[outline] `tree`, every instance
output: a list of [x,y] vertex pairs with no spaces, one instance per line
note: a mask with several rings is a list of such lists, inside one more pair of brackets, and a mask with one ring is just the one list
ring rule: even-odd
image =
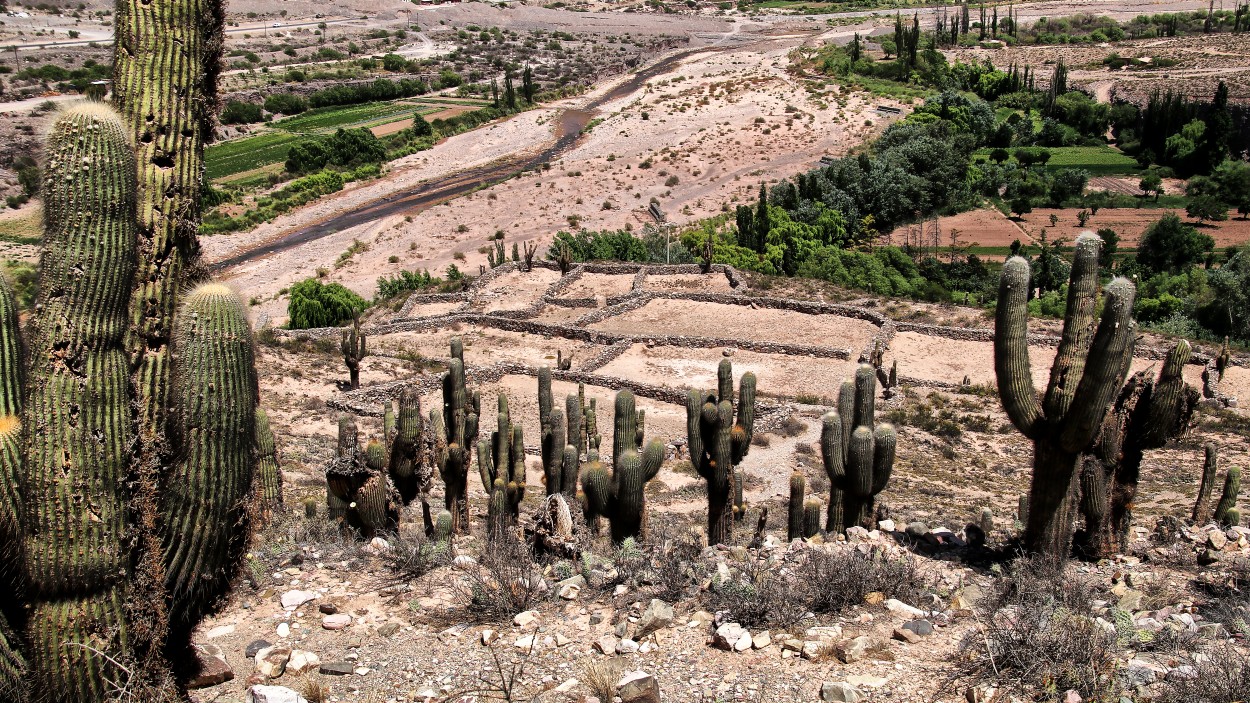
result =
[[1026,196],[1020,196],[1011,200],[1009,207],[1011,212],[1015,214],[1016,218],[1019,219],[1025,214],[1032,212],[1032,206],[1031,199]]
[[989,159],[998,164],[1001,164],[1007,161],[1010,157],[1010,153],[1004,148],[995,148],[989,153]]
[[533,104],[536,93],[536,89],[533,77],[532,67],[526,63],[522,77],[522,95],[527,103]]
[[737,227],[737,243],[742,246],[754,249],[753,243],[754,225],[754,214],[751,208],[745,205],[737,205],[735,212],[735,219]]
[[512,72],[510,70],[505,71],[504,84],[504,105],[510,110],[515,110],[517,107],[516,98],[516,94],[513,83]]
[[1250,162],[1226,160],[1213,171],[1211,178],[1218,186],[1221,199],[1237,209],[1238,213],[1242,215],[1243,219],[1250,218]]
[[1191,226],[1184,224],[1175,213],[1168,213],[1147,228],[1140,241],[1137,252],[1137,261],[1148,273],[1181,273],[1203,259],[1206,252],[1214,250],[1214,240],[1209,236],[1200,233]]
[[768,235],[771,228],[770,217],[767,200],[767,189],[765,183],[760,183],[759,198],[754,220],[754,236],[752,242],[757,253],[764,253],[766,247]]
[[1089,174],[1081,169],[1063,169],[1055,173],[1049,184],[1048,193],[1052,206],[1061,207],[1064,202],[1081,195],[1088,181]]
[[429,137],[433,135],[433,128],[420,112],[414,114],[413,128],[413,133],[418,137]]
[[492,78],[491,83],[492,106],[496,109],[499,109],[500,105],[498,83],[496,78]]
[[1190,199],[1186,206],[1186,212],[1190,217],[1195,218],[1201,223],[1207,221],[1222,221],[1227,219],[1228,205],[1217,196],[1204,194]]
[[1144,175],[1139,182],[1139,189],[1146,195],[1154,193],[1156,203],[1159,197],[1164,191],[1162,183],[1162,179],[1158,173],[1152,171]]
[[288,305],[289,324],[291,329],[306,329],[337,326],[354,319],[362,311],[368,307],[368,303],[360,296],[338,283],[323,284],[315,278],[309,278],[291,287]]

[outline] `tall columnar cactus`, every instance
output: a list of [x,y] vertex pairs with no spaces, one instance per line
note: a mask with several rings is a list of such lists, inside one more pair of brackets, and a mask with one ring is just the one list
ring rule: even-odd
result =
[[353,321],[351,327],[343,330],[341,335],[340,348],[346,365],[349,371],[349,385],[352,390],[359,388],[359,371],[360,363],[368,354],[366,336],[361,330],[358,316]]
[[788,520],[787,525],[787,542],[802,538],[804,534],[804,523],[805,477],[801,472],[796,470],[791,474],[789,486]]
[[1086,528],[1079,548],[1091,558],[1106,558],[1122,550],[1126,543],[1144,451],[1161,447],[1181,434],[1187,427],[1199,397],[1198,391],[1184,382],[1182,372],[1191,354],[1190,345],[1182,339],[1169,351],[1156,382],[1145,370],[1130,378],[1103,421],[1101,430],[1083,463],[1081,479],[1081,506]]
[[751,371],[741,376],[736,423],[734,417],[734,405],[732,367],[729,359],[723,359],[718,368],[718,389],[716,394],[690,391],[687,405],[687,439],[691,460],[699,474],[707,481],[708,503],[708,538],[711,545],[728,543],[732,535],[735,468],[748,453],[752,436],[755,411],[756,377]]
[[1237,526],[1240,521],[1240,513],[1237,506],[1241,482],[1241,469],[1237,466],[1232,466],[1227,470],[1222,493],[1214,513],[1214,521],[1223,526]]
[[415,387],[407,386],[401,390],[398,400],[398,414],[391,411],[389,402],[386,408],[392,418],[392,428],[384,431],[385,441],[389,442],[388,463],[387,471],[406,506],[420,496],[423,506],[423,513],[428,516],[430,512],[427,496],[431,487],[432,471],[427,458],[423,454],[424,423],[419,393]]
[[483,439],[478,442],[478,466],[484,490],[494,499],[493,493],[501,484],[505,492],[508,519],[514,521],[519,515],[519,507],[524,498],[526,485],[526,469],[522,427],[512,425],[506,395],[500,393],[498,397],[497,430],[492,432],[490,440]]
[[433,441],[432,452],[434,462],[445,485],[445,508],[452,514],[454,532],[461,534],[467,533],[469,528],[468,507],[468,474],[473,448],[477,441],[480,410],[480,393],[467,389],[462,343],[459,337],[451,339],[451,358],[448,371],[443,378],[443,411],[431,410],[429,420]]
[[[174,674],[185,675],[194,658],[186,650],[192,628],[223,599],[249,533],[246,501],[256,475],[257,390],[251,336],[241,301],[223,285],[204,284],[185,295],[175,317],[174,295],[184,283],[179,276],[166,280],[168,259],[148,278],[155,254],[143,237],[154,203],[135,199],[156,169],[135,161],[128,129],[119,116],[101,104],[83,104],[64,111],[49,130],[44,175],[44,240],[37,305],[28,330],[28,358],[19,357],[17,319],[7,287],[0,295],[0,547],[20,563],[23,611],[10,623],[14,602],[7,599],[0,620],[0,682],[6,700],[99,701],[111,696],[124,676],[150,700],[180,700]],[[177,213],[192,241],[199,210],[188,208]],[[162,1],[138,9],[122,2],[118,15],[168,10]],[[150,59],[167,37],[137,47],[133,58]],[[202,154],[193,148],[186,156],[198,188]],[[188,70],[198,74],[200,55],[183,55]],[[156,98],[144,109],[163,113],[169,105]],[[157,194],[161,203],[186,203],[170,192]],[[197,31],[195,11],[177,18]],[[145,296],[132,312],[132,289]],[[125,345],[135,341],[133,361]]]
[[274,439],[267,414],[263,409],[258,408],[255,414],[256,427],[255,431],[257,454],[257,475],[260,486],[260,496],[264,504],[269,507],[281,505],[283,501],[281,472]]
[[344,520],[350,499],[359,484],[352,478],[359,472],[358,465],[364,460],[360,455],[358,427],[353,416],[344,413],[339,416],[335,457],[330,470],[327,471],[327,517],[333,522],[340,522]]
[[1210,498],[1215,482],[1218,469],[1218,449],[1214,443],[1208,442],[1204,444],[1204,463],[1197,497],[1192,514],[1192,521],[1199,526],[1204,523],[1211,517],[1210,504]]
[[837,412],[826,413],[822,418],[821,452],[823,464],[830,481],[830,494],[826,517],[826,531],[839,532],[851,526],[868,524],[874,516],[876,495],[885,489],[893,469],[897,436],[895,429],[887,423],[877,426],[875,420],[876,372],[870,364],[861,364],[857,369],[853,380],[844,380],[839,391]]
[[657,438],[643,446],[643,437],[639,426],[640,412],[635,410],[635,396],[628,389],[617,393],[615,402],[612,470],[610,478],[607,469],[600,460],[597,449],[591,449],[586,466],[582,470],[581,476],[587,519],[594,530],[600,516],[609,518],[612,540],[618,544],[629,538],[642,540],[645,522],[645,484],[656,476],[664,458],[664,444]]
[[1127,374],[1138,327],[1131,317],[1135,288],[1124,278],[1115,279],[1103,290],[1103,314],[1095,327],[1098,280],[1098,260],[1102,241],[1095,234],[1085,232],[1076,240],[1063,331],[1045,394],[1041,399],[1033,385],[1028,349],[1028,300],[1030,273],[1028,261],[1015,256],[1004,265],[999,289],[994,347],[996,377],[1002,402],[1010,421],[1034,444],[1033,470],[1024,545],[1029,552],[1064,558],[1069,552],[1076,509],[1078,470],[1081,455],[1088,450]]

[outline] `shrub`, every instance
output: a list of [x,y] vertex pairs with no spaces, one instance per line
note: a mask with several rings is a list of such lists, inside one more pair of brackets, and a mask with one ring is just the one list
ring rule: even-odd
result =
[[224,124],[248,124],[262,121],[262,107],[256,104],[237,101],[230,101],[222,111],[221,120]]
[[479,622],[491,622],[510,618],[517,613],[529,610],[543,599],[546,586],[528,545],[508,536],[489,541],[475,564],[457,566],[457,577],[453,584],[453,591],[459,603],[468,615]]
[[431,275],[428,270],[419,272],[406,270],[400,272],[393,277],[378,277],[377,282],[377,289],[376,300],[385,300],[396,296],[405,291],[417,291],[438,287],[443,281]]
[[268,96],[265,100],[264,109],[270,112],[285,115],[295,115],[303,112],[308,109],[308,102],[301,96],[290,93],[279,93]]
[[338,283],[323,284],[318,280],[311,278],[298,283],[291,288],[288,306],[289,325],[290,329],[307,329],[340,325],[351,320],[369,306],[366,300]]

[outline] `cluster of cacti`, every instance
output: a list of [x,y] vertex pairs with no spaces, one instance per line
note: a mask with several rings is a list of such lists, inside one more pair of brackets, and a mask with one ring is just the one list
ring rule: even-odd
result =
[[527,240],[524,244],[524,259],[526,271],[533,271],[533,260],[537,251],[537,242],[534,240]]
[[1101,428],[1083,462],[1081,474],[1081,510],[1086,524],[1079,548],[1091,558],[1105,558],[1121,550],[1125,545],[1131,519],[1131,508],[1135,500],[1144,450],[1159,448],[1185,430],[1198,400],[1198,392],[1183,381],[1182,371],[1190,356],[1190,345],[1182,339],[1169,352],[1157,380],[1142,371],[1130,378],[1102,422]]
[[[507,262],[506,253],[503,236],[497,235],[493,242],[493,249],[487,251],[489,268],[493,269]],[[514,260],[516,259],[515,254],[515,243],[514,246]]]
[[822,417],[821,455],[825,470],[830,480],[830,495],[827,508],[826,531],[837,532],[856,525],[869,526],[874,519],[876,496],[886,488],[893,469],[897,439],[896,429],[886,422],[876,426],[875,417],[876,377],[874,367],[862,363],[857,369],[853,380],[844,380],[840,388],[837,411],[827,413]]
[[1240,525],[1240,512],[1237,506],[1241,481],[1241,469],[1237,466],[1232,466],[1227,470],[1222,493],[1213,515],[1214,520],[1221,526],[1230,527]]
[[361,331],[358,317],[356,317],[349,328],[343,330],[341,335],[340,348],[346,365],[349,371],[349,387],[353,390],[359,388],[359,371],[360,363],[368,354],[366,342],[366,335]]
[[497,431],[492,432],[489,440],[478,441],[478,467],[484,489],[490,497],[489,512],[490,523],[488,532],[493,536],[498,536],[510,525],[515,523],[519,515],[519,507],[525,495],[526,479],[525,453],[522,428],[512,424],[506,394],[500,393],[498,397]]
[[557,350],[557,369],[563,371],[571,370],[571,366],[573,358],[572,354],[565,356],[561,350]]
[[556,243],[553,253],[549,251],[549,255],[556,261],[562,276],[567,274],[571,268],[573,263],[573,252],[571,247],[567,242],[562,240]]
[[1237,504],[1240,489],[1241,475],[1241,467],[1233,466],[1226,471],[1222,492],[1213,513],[1209,510],[1210,498],[1218,467],[1218,451],[1214,443],[1207,443],[1204,448],[1205,452],[1205,462],[1197,499],[1193,512],[1193,521],[1200,526],[1211,519],[1217,524],[1228,527],[1240,525],[1240,514]]
[[404,506],[419,498],[422,506],[423,519],[427,532],[433,530],[431,512],[428,497],[432,486],[433,462],[428,449],[429,442],[426,435],[419,394],[414,387],[406,387],[401,390],[398,400],[398,414],[389,401],[384,408],[384,438],[389,449],[387,471],[401,498]]
[[887,347],[885,343],[875,339],[873,349],[870,355],[869,362],[875,370],[878,382],[881,386],[883,395],[887,399],[892,398],[897,391],[898,383],[898,368],[897,359],[893,360],[888,371],[884,365],[884,353]]
[[736,467],[748,453],[752,437],[755,413],[756,378],[751,371],[743,375],[740,384],[736,423],[735,416],[732,367],[729,359],[723,359],[718,368],[718,387],[716,395],[695,390],[689,393],[687,407],[687,439],[691,462],[699,474],[707,481],[708,503],[708,544],[727,544],[732,534],[737,493],[734,483],[740,483],[743,477]]
[[471,463],[473,446],[477,443],[480,411],[480,392],[467,388],[462,342],[458,336],[451,340],[451,355],[448,372],[444,375],[442,385],[443,405],[442,412],[431,410],[429,416],[429,428],[432,438],[432,457],[445,486],[445,509],[452,514],[453,533],[466,534],[469,528],[468,509],[468,471]]
[[[618,544],[629,538],[642,540],[645,520],[645,484],[656,476],[664,458],[664,445],[659,439],[653,439],[643,447],[645,415],[635,409],[635,398],[632,392],[623,390],[617,393],[615,401],[613,446],[611,474],[600,458],[598,448],[600,442],[597,436],[591,440],[580,475],[584,501],[583,505],[587,521],[593,532],[597,531],[599,518],[605,516],[609,521],[612,540]],[[573,445],[567,445],[565,452],[575,451]],[[574,400],[570,395],[569,404]]]
[[[541,451],[544,474],[544,481],[547,495],[562,494],[571,499],[576,498],[579,466],[579,447],[574,444],[579,442],[580,430],[570,430],[572,422],[567,422],[563,411],[555,407],[552,386],[552,373],[550,367],[542,366],[538,373],[539,402],[541,437]],[[580,428],[580,412],[576,412],[577,422]],[[570,403],[576,401],[576,396],[569,396]],[[570,437],[570,432],[577,436]]]
[[387,471],[387,451],[382,442],[375,439],[360,447],[358,426],[352,416],[345,414],[339,416],[336,455],[326,472],[327,490],[327,509],[330,519],[357,530],[366,536],[372,536],[385,531],[393,531],[397,528],[402,501]]
[[185,269],[196,247],[203,163],[202,141],[211,110],[222,17],[219,2],[118,2],[114,90],[122,116],[100,103],[74,105],[57,117],[48,134],[43,181],[44,236],[38,297],[26,334],[27,354],[23,356],[16,306],[7,285],[0,286],[0,547],[7,559],[0,590],[0,700],[99,702],[126,690],[153,702],[185,699],[175,678],[190,674],[195,658],[188,650],[190,632],[226,593],[248,534],[247,498],[255,486],[257,390],[251,333],[242,301],[221,285],[205,284],[189,290]]
[[1231,399],[1220,391],[1220,385],[1224,378],[1226,370],[1231,360],[1231,352],[1229,344],[1229,338],[1226,336],[1219,352],[1212,357],[1204,367],[1201,377],[1203,383],[1202,396],[1224,406],[1230,405]]
[[1027,551],[1062,558],[1069,553],[1076,510],[1078,470],[1082,453],[1088,451],[1128,373],[1137,327],[1131,316],[1135,290],[1132,283],[1119,277],[1104,288],[1102,317],[1095,327],[1095,312],[1098,302],[1098,262],[1102,239],[1086,231],[1076,241],[1062,335],[1045,394],[1040,400],[1033,384],[1028,348],[1028,300],[1030,285],[1030,266],[1024,258],[1012,257],[1003,267],[998,298],[994,344],[995,371],[1002,403],[1013,425],[1034,443],[1034,454],[1024,546]]

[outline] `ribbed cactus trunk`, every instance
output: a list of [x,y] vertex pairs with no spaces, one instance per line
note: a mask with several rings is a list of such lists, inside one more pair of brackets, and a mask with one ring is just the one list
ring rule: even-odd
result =
[[134,204],[135,165],[125,128],[112,110],[100,105],[84,105],[62,115],[49,132],[44,177],[44,247],[40,265],[40,288],[36,303],[41,312],[29,326],[29,374],[23,421],[26,428],[25,464],[19,475],[23,502],[25,575],[28,592],[39,596],[29,614],[28,640],[32,692],[56,701],[104,700],[109,679],[117,680],[122,673],[110,660],[132,660],[133,654],[123,604],[133,598],[151,598],[155,594],[134,588],[129,578],[131,553],[125,539],[134,529],[127,503],[128,458],[134,430],[129,399],[129,368],[124,344],[131,281],[136,265]]
[[434,461],[445,484],[445,509],[452,514],[454,532],[467,535],[469,529],[468,492],[468,473],[472,458],[473,445],[477,442],[480,407],[480,394],[467,388],[462,342],[458,336],[451,340],[451,358],[448,371],[443,377],[443,413],[432,410],[429,417],[433,444]]
[[367,346],[367,336],[361,331],[359,317],[355,317],[350,328],[343,330],[341,334],[340,349],[349,372],[349,386],[351,390],[359,389],[360,362],[368,355]]
[[1212,518],[1219,524],[1226,527],[1238,525],[1240,521],[1240,515],[1237,506],[1241,482],[1241,469],[1237,466],[1232,466],[1227,470],[1223,489]]
[[1077,239],[1064,325],[1045,397],[1040,401],[1033,384],[1028,352],[1027,305],[1030,282],[1029,262],[1015,256],[1004,265],[998,299],[994,348],[996,377],[1003,405],[1010,420],[1035,445],[1024,545],[1027,551],[1061,559],[1069,554],[1076,507],[1079,462],[1100,428],[1110,404],[1120,389],[1128,370],[1136,335],[1136,324],[1131,318],[1134,288],[1126,279],[1116,279],[1105,288],[1102,319],[1094,326],[1098,281],[1098,259],[1102,241],[1095,235],[1086,232]]
[[257,473],[260,497],[267,508],[283,504],[282,479],[274,438],[267,414],[264,410],[258,408],[255,415],[257,458]]
[[1202,525],[1210,519],[1211,513],[1210,501],[1218,469],[1218,449],[1214,443],[1208,442],[1204,446],[1204,462],[1196,501],[1192,513],[1192,521],[1197,525]]
[[644,537],[646,518],[646,483],[657,475],[664,458],[664,444],[655,438],[643,447],[642,413],[636,410],[634,393],[623,389],[616,396],[614,410],[613,458],[611,476],[595,449],[590,450],[587,463],[580,474],[584,497],[584,511],[592,533],[598,533],[600,516],[609,518],[612,542],[619,544],[630,538],[640,542]]
[[787,525],[787,541],[803,538],[804,524],[805,478],[803,474],[797,470],[791,473],[789,488],[788,516]]

